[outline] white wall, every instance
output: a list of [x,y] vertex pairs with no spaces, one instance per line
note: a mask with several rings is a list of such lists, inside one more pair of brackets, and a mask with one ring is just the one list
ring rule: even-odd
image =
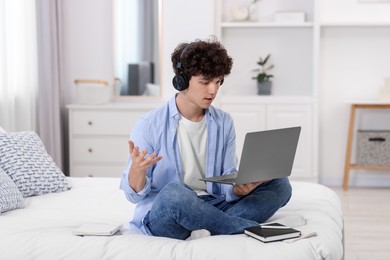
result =
[[320,9],[320,19],[322,23],[347,22],[389,22],[390,4],[388,3],[378,1],[375,4],[375,0],[321,0],[318,1]]
[[162,41],[163,53],[161,57],[163,69],[161,74],[162,76],[163,98],[167,99],[173,95],[176,91],[172,86],[171,82],[174,75],[171,60],[171,54],[177,45],[182,42],[189,42],[198,38],[203,39],[208,38],[214,34],[214,11],[210,0],[168,0],[170,1],[165,0],[163,3],[163,30]]
[[[319,169],[321,182],[327,184],[341,185],[342,180],[346,146],[347,129],[349,117],[349,107],[344,100],[352,98],[376,98],[384,76],[390,76],[390,53],[387,48],[390,44],[390,26],[386,27],[372,27],[340,28],[326,27],[322,28],[320,82],[319,96],[320,100],[320,143],[319,147],[320,161]],[[111,0],[65,0],[61,1],[62,13],[61,25],[64,33],[61,40],[62,44],[62,56],[63,82],[74,90],[73,80],[77,78],[92,78],[112,81],[113,75],[112,17]],[[205,38],[215,33],[214,28],[214,12],[212,2],[208,0],[163,0],[163,23],[162,52],[161,57],[163,69],[161,73],[162,79],[163,99],[169,98],[175,91],[171,85],[173,74],[170,59],[170,55],[178,43],[185,41],[191,41],[197,38]],[[346,22],[390,22],[390,3],[363,4],[356,0],[327,0],[320,2],[320,20],[325,23]],[[390,174],[374,172],[351,171],[351,184],[364,185],[385,185],[390,186]],[[360,127],[367,128],[390,128],[364,117]],[[66,101],[72,102],[75,98],[74,92]],[[387,116],[382,122],[390,122]]]
[[[320,99],[320,146],[320,174],[321,182],[326,184],[341,185],[343,176],[350,108],[347,101],[351,100],[372,98],[377,99],[379,90],[383,85],[383,78],[390,75],[390,53],[387,48],[390,44],[390,27],[352,27],[348,26],[340,27],[322,27],[321,38],[321,54],[320,87],[319,95]],[[390,3],[378,3],[372,4],[360,3],[356,0],[329,0],[321,1],[320,12],[321,23],[330,24],[338,23],[353,24],[364,22],[371,23],[385,23],[390,24]],[[351,171],[350,180],[351,185],[365,186],[369,185],[378,186],[390,186],[390,173],[375,171]],[[359,112],[357,129],[390,129],[390,116],[383,113],[375,113],[368,116]]]
[[60,2],[60,25],[62,33],[61,38],[61,69],[63,73],[61,80],[62,84],[69,86],[71,91],[69,96],[65,96],[66,102],[70,103],[76,101],[76,88],[74,84],[74,79],[98,79],[113,82],[113,71],[114,67],[113,62],[112,0],[64,0]]

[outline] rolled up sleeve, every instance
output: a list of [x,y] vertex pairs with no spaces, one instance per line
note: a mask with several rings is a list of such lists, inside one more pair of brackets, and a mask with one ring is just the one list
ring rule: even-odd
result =
[[134,191],[131,187],[129,183],[128,178],[129,171],[128,170],[124,172],[123,172],[120,184],[120,189],[124,191],[126,197],[129,201],[133,203],[137,203],[145,198],[146,195],[150,192],[151,188],[151,183],[150,178],[146,176],[146,182],[144,187],[141,191],[137,192]]

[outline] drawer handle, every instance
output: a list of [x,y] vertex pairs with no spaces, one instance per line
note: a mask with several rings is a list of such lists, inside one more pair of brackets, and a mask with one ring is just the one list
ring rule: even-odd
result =
[[88,151],[89,153],[93,153],[93,149],[91,148],[89,148]]
[[382,137],[376,137],[372,138],[369,138],[369,141],[372,142],[382,142],[386,141],[386,139]]
[[93,125],[93,122],[92,121],[88,121],[88,125],[91,126]]

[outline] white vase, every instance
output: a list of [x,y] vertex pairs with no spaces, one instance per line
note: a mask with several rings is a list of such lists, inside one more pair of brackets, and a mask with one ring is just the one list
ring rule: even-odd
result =
[[231,12],[232,19],[235,21],[243,21],[248,19],[249,17],[249,10],[247,6],[234,6],[236,7],[232,7]]
[[256,2],[258,1],[252,1],[252,3],[250,4],[248,8],[249,12],[249,20],[252,21],[257,21],[258,17],[257,8],[257,4]]

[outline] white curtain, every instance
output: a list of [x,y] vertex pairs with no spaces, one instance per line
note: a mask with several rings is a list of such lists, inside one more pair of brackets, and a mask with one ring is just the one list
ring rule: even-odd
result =
[[61,93],[68,90],[65,88],[61,91],[60,76],[60,48],[59,44],[60,40],[59,0],[37,0],[37,22],[38,44],[38,73],[39,77],[38,80],[39,84],[38,91],[38,124],[37,129],[47,151],[58,165],[63,168],[64,135],[63,128],[63,121],[65,117],[60,115],[65,113],[65,104],[62,103]]
[[10,132],[32,130],[38,133],[46,149],[57,164],[62,168],[63,164],[63,136],[61,124],[61,109],[66,110],[61,102],[59,65],[58,0],[39,0],[35,1],[27,0],[0,0],[0,126]]
[[38,83],[37,62],[36,6],[35,1],[15,0],[1,0],[0,3],[0,126],[9,131],[33,130],[36,131],[37,123],[36,111],[37,99],[37,87]]

